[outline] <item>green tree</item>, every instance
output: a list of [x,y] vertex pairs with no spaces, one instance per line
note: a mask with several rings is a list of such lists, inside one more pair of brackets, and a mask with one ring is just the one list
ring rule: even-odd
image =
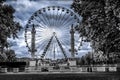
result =
[[109,53],[114,52],[120,52],[120,44],[119,46],[120,42],[120,1],[118,0],[74,0],[73,5],[72,3],[72,7],[74,10],[76,12],[83,17],[81,24],[79,27],[78,31],[82,34],[80,35],[83,36],[87,38],[89,40],[90,40],[95,51],[100,51],[98,50],[105,52],[103,53],[109,55]]
[[7,60],[5,61],[12,62],[16,61],[16,58],[15,51],[10,49],[9,51],[8,49],[5,53],[7,57]]
[[17,38],[18,37],[17,34],[18,32],[21,28],[20,24],[18,22],[14,21],[14,16],[13,15],[15,11],[15,9],[13,9],[13,7],[9,5],[5,4],[4,5],[4,0],[1,0],[0,3],[0,46],[2,50],[1,52],[3,53],[3,49],[6,47],[8,47],[8,44],[7,39],[13,37],[13,38]]

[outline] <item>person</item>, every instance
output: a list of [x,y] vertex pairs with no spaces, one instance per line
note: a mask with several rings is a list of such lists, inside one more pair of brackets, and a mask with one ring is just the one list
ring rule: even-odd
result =
[[67,63],[68,68],[70,66],[70,62],[68,58]]

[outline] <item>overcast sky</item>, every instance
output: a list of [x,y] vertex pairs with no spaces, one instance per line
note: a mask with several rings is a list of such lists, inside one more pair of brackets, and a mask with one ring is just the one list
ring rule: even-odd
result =
[[[7,4],[9,4],[13,6],[15,8],[16,12],[14,13],[15,19],[13,20],[20,22],[21,26],[22,24],[23,29],[27,23],[28,20],[33,13],[38,10],[44,7],[54,5],[61,6],[65,7],[70,8],[70,4],[71,5],[73,1],[71,0],[7,0]],[[29,56],[24,39],[24,30],[23,30],[17,35],[19,35],[19,39],[12,40],[11,43],[13,43],[12,49],[14,49],[16,53],[17,57],[23,57],[28,56],[29,58],[30,54]],[[90,45],[89,43],[84,43],[84,44],[81,51],[80,50],[78,56],[82,56],[83,55],[89,51],[91,50]]]

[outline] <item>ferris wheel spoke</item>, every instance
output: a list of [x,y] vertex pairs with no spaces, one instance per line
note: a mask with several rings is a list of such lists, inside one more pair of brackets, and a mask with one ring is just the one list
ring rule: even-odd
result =
[[42,53],[42,49],[43,47],[40,48],[39,47],[37,53],[40,54]]
[[72,18],[70,14],[67,16],[66,16],[65,20],[64,18],[62,25],[61,23],[62,26],[69,22]]
[[45,29],[45,28],[49,28],[46,26],[41,24],[38,28],[40,28],[37,30],[41,31]]
[[44,41],[44,39],[42,38],[38,38],[40,39],[36,39],[36,43],[38,43]]
[[[69,13],[64,19],[63,22],[66,22],[70,17]],[[62,22],[61,25],[58,26],[62,26]]]
[[35,26],[43,28],[48,26],[46,26],[46,25],[39,21],[40,20],[34,19],[39,23],[34,23]]
[[[67,10],[66,13],[61,21],[61,26],[67,19],[68,18],[70,17],[69,10]],[[67,15],[66,16],[66,14],[67,14]],[[66,18],[65,19],[65,17],[66,17]]]
[[53,11],[51,11],[53,16],[52,15],[52,20],[53,24],[52,22],[53,27],[56,27],[55,23],[56,25],[56,11],[54,10],[56,10],[54,6],[52,8]]
[[54,28],[55,26],[55,21],[54,18],[55,20],[54,16],[55,14],[54,13],[54,9],[52,12],[53,17],[52,15],[52,24]]
[[61,11],[58,17],[57,23],[59,23],[56,25],[60,26],[61,24],[59,22],[62,15],[62,11]]
[[53,19],[53,23],[54,27],[57,27],[57,22],[56,24],[58,17],[57,18],[59,11],[57,8],[53,10],[53,16],[54,14]]
[[47,26],[49,26],[50,25],[47,17],[45,14],[42,14],[42,16],[43,16]]
[[67,45],[65,46],[70,45],[70,41],[68,40],[65,41],[65,39],[60,41],[64,43],[61,43],[65,45],[63,46]]
[[[66,41],[66,36],[70,37],[71,36],[67,35],[63,37],[62,37],[64,41],[65,39]],[[71,40],[69,39],[67,39],[67,40]]]
[[56,23],[59,15],[58,14],[59,12],[57,8],[56,9],[55,21],[55,26],[57,26],[57,23]]
[[56,26],[56,16],[55,14],[54,21],[54,26],[56,29],[57,24]]
[[59,11],[57,7],[56,9],[56,13],[55,18],[55,26],[59,26],[57,25],[58,23],[57,24],[58,21],[59,15]]
[[36,43],[38,42],[42,42],[40,43],[47,41],[43,38],[38,38],[37,40],[36,38]]
[[52,25],[51,20],[52,18],[51,9],[50,7],[48,12],[49,14],[49,20],[48,18],[49,22],[49,26],[51,27],[52,26],[51,23]]
[[[39,23],[41,23],[41,21],[37,19],[36,18],[36,17],[33,19]],[[33,23],[34,23],[34,22],[33,21]]]
[[[64,25],[71,24],[73,21],[70,19],[69,19],[63,23],[62,26]],[[69,22],[68,23],[68,21],[69,21]]]
[[57,13],[56,20],[56,25],[58,28],[59,23],[58,25],[60,17],[62,15],[62,11],[61,13],[58,7],[57,9]]
[[[54,12],[52,11],[50,11],[50,15],[51,17],[50,21],[51,25],[49,26],[54,27]],[[52,10],[52,9],[51,8],[51,10]]]
[[41,15],[44,17],[47,24],[47,26],[51,25],[49,23],[48,17],[49,17],[47,13],[47,11],[44,7],[43,10],[44,14]]
[[65,41],[61,41],[61,45],[62,43],[66,48],[68,50],[70,49],[65,45],[69,45],[70,44],[63,42]]
[[61,18],[60,23],[61,25],[64,20],[65,15],[66,17],[67,12],[65,11],[64,10],[63,15]]
[[60,24],[62,25],[64,21],[64,17],[65,17],[67,13],[66,12],[63,16],[63,18],[61,18]]
[[[71,30],[71,26],[73,25],[74,26],[73,24],[70,23],[74,23],[75,25],[74,21],[70,21],[68,24],[67,22],[65,26],[68,26]],[[76,26],[77,26],[77,25],[76,24]]]
[[[46,22],[43,16],[38,15],[39,19],[41,20],[42,24],[48,26],[48,24],[46,24]],[[41,13],[41,15],[42,15],[42,14]]]
[[49,26],[52,27],[52,19],[50,14],[49,17],[50,15],[49,22]]
[[37,33],[41,33],[43,29],[44,28],[39,28],[41,29],[37,29],[35,30],[39,32]]
[[[45,43],[42,44],[37,46],[36,48],[42,50],[42,52],[45,47]],[[39,50],[38,51],[39,53]]]
[[69,32],[70,30],[69,26],[65,26],[64,24],[64,26],[60,28],[60,29],[64,31]]
[[40,41],[35,43],[37,44],[36,47],[37,48],[39,48],[45,46],[46,42],[44,41],[43,40],[40,44]]
[[41,14],[43,16],[40,16],[40,15],[39,13],[38,17],[43,23],[43,25],[46,25],[45,27],[47,27],[48,23],[47,25],[45,21],[43,15]]
[[48,14],[45,10],[45,14],[46,16],[47,22],[49,25],[47,26],[50,26],[51,25],[50,20],[50,15],[48,15]]
[[44,47],[45,49],[46,43],[47,42],[43,42],[42,44],[37,46],[37,48],[38,50],[39,48],[38,53],[42,52],[40,53],[42,54]]
[[[44,29],[44,28],[39,28],[38,30],[36,30],[37,31],[37,33],[42,33]],[[39,30],[39,29],[41,29]]]
[[40,28],[40,30],[45,28],[49,28],[44,24],[43,25],[43,21],[42,23],[38,25],[41,25],[37,28]]
[[46,27],[42,22],[40,23],[34,23],[34,26],[38,28],[41,27],[42,28]]
[[40,22],[41,21],[36,21],[39,23],[35,23],[33,22],[36,26],[43,27],[43,28],[48,26],[42,21]]
[[36,45],[38,43],[42,43],[46,41],[43,39],[37,39],[36,41]]
[[70,18],[69,20],[64,22],[62,25],[63,27],[64,25],[69,26],[69,24],[73,25],[70,23],[74,23],[74,20],[73,22]]

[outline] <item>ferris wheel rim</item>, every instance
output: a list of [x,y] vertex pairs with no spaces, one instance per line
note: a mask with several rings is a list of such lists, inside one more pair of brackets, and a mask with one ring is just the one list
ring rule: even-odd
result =
[[29,22],[31,19],[36,13],[45,9],[56,7],[57,8],[63,9],[63,8],[69,11],[71,12],[69,13],[73,13],[76,17],[77,15],[77,19],[78,19],[80,23],[80,19],[76,13],[69,9],[65,7],[59,6],[48,6],[44,8],[42,8],[33,13],[31,17],[29,19],[27,24],[25,28],[26,29],[25,32],[25,41],[28,48],[28,50],[30,50],[29,43],[27,41],[27,36],[26,35],[27,29]]

